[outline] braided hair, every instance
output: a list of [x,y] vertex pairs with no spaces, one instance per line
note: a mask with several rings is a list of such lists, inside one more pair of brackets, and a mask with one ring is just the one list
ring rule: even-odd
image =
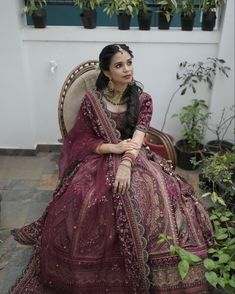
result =
[[[122,139],[126,139],[132,137],[136,127],[139,109],[139,96],[142,92],[142,88],[134,82],[129,84],[123,94],[123,98],[127,101],[126,124],[124,129],[121,133]],[[117,53],[120,52],[120,48],[127,52],[133,58],[134,56],[132,52],[126,44],[111,44],[103,48],[99,56],[99,65],[101,70],[99,75],[96,81],[96,90],[101,91],[105,89],[108,85],[109,79],[104,73],[104,71],[109,71],[112,57]]]

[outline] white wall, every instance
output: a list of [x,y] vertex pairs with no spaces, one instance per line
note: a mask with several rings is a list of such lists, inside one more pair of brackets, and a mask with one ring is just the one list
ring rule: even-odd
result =
[[[198,30],[191,32],[183,32],[177,29],[172,29],[168,31],[163,31],[153,28],[148,33],[133,28],[129,31],[120,31],[116,28],[98,28],[91,30],[75,27],[49,27],[45,29],[37,29],[25,27],[21,15],[18,0],[12,0],[5,3],[5,9],[0,11],[1,37],[0,71],[1,75],[0,83],[1,89],[0,126],[0,148],[33,148],[38,144],[55,144],[60,136],[57,118],[57,107],[60,90],[65,78],[72,68],[85,60],[92,59],[97,59],[100,51],[106,44],[114,42],[126,42],[134,52],[135,58],[135,78],[145,84],[145,90],[152,95],[154,102],[154,114],[151,126],[161,128],[164,113],[172,92],[177,88],[178,83],[175,77],[180,62],[186,60],[192,62],[203,61],[208,57],[224,56],[230,66],[233,66],[233,55],[232,48],[227,51],[227,42],[233,40],[226,28],[233,20],[232,12],[228,9],[226,13],[225,21],[219,31],[205,32]],[[217,103],[218,99],[217,91],[210,92],[204,87],[200,87],[195,97],[191,95],[178,97],[174,100],[165,129],[177,138],[180,136],[180,127],[176,119],[170,119],[171,114],[177,111],[192,98],[200,98],[208,101],[215,113],[220,111],[222,105]],[[215,80],[214,89],[219,88],[222,93],[227,93],[227,104],[232,104],[234,97],[233,80],[225,81],[219,77]],[[59,64],[55,74],[50,73],[49,60],[54,60]],[[232,0],[228,0],[228,4],[231,5]]]

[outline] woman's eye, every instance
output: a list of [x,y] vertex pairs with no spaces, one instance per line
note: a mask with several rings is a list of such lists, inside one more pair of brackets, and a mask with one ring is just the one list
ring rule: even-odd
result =
[[128,61],[128,65],[132,65],[132,61]]
[[115,64],[115,68],[120,68],[121,66],[121,64],[117,64],[116,66]]

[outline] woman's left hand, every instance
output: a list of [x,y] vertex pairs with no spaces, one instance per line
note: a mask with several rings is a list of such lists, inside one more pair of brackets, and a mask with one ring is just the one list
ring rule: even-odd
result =
[[113,185],[113,192],[116,193],[121,193],[122,195],[126,193],[128,190],[130,186],[131,172],[131,166],[129,167],[126,163],[125,165],[121,164],[120,164],[117,171],[114,184]]

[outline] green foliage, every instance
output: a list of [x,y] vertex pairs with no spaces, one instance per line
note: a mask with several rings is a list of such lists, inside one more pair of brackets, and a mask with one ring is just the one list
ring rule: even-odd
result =
[[114,0],[110,1],[107,1],[104,5],[104,11],[107,15],[111,17],[111,16],[116,14],[117,15],[121,13],[125,13],[125,14],[133,16],[137,14],[138,12],[138,5],[143,1],[137,0]]
[[159,0],[161,1],[156,1],[160,6],[160,11],[164,13],[168,22],[170,21],[171,17],[175,15],[178,11],[178,5],[176,0]]
[[179,119],[183,127],[182,134],[183,138],[186,140],[186,144],[185,149],[191,150],[195,150],[201,142],[203,138],[204,134],[204,127],[207,120],[210,116],[211,115],[208,111],[208,107],[205,102],[204,100],[193,99],[191,104],[184,106],[179,114],[175,114],[171,117],[179,117]]
[[170,242],[172,239],[171,237],[163,234],[160,234],[159,239],[157,242],[159,244],[167,243],[169,246],[169,250],[172,255],[178,255],[180,259],[180,260],[178,264],[178,270],[182,280],[187,276],[189,270],[191,265],[193,265],[197,264],[201,262],[201,258],[196,255],[189,252],[182,248],[181,247],[170,244]]
[[200,8],[203,12],[207,12],[222,6],[225,2],[224,0],[200,0]]
[[46,0],[26,0],[25,2],[25,6],[23,10],[25,14],[26,13],[29,14],[31,16],[36,10],[41,9],[47,4]]
[[215,287],[219,286],[219,285],[230,293],[234,293],[235,287],[234,281],[235,277],[234,273],[235,267],[234,255],[235,253],[235,225],[233,213],[225,207],[220,207],[213,209],[210,213],[210,218],[214,226],[215,232],[215,244],[208,249],[208,258],[204,259],[203,263],[206,269],[205,277],[211,285]]
[[72,0],[74,1],[74,5],[78,6],[82,9],[87,10],[91,10],[89,11],[96,9],[96,7],[100,6],[103,2],[103,0]]
[[[234,197],[235,197],[234,193],[235,189],[233,180],[235,168],[235,152],[228,152],[224,154],[215,153],[209,157],[204,158],[201,172],[203,176],[203,178],[207,180],[210,185],[210,191],[202,195],[202,197],[210,196],[212,202],[221,205],[226,206],[225,202],[230,205],[234,202]],[[203,190],[203,181],[201,184]]]
[[203,82],[208,85],[211,90],[213,83],[213,79],[219,72],[227,77],[228,77],[228,72],[231,68],[227,66],[226,67],[224,59],[212,58],[207,58],[207,61],[205,62],[200,61],[196,63],[189,63],[186,61],[180,63],[178,72],[176,74],[176,79],[181,82],[177,89],[175,90],[170,99],[164,116],[163,124],[161,130],[163,131],[167,118],[168,113],[172,102],[174,98],[179,91],[181,95],[185,95],[188,89],[192,90],[193,94],[196,94],[196,89],[201,82]]
[[190,16],[194,14],[195,12],[195,0],[181,0],[180,4],[180,8],[184,15],[186,16]]

